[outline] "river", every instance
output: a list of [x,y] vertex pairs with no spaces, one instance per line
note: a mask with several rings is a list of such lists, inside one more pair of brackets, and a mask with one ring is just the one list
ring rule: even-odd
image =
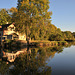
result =
[[[12,53],[12,50],[1,50],[0,55],[0,75],[75,75],[75,45],[69,44],[68,46],[64,46],[50,47],[29,48],[27,49],[28,48],[23,48],[17,51],[17,49],[15,52],[15,49]],[[7,55],[7,59],[3,56],[6,55]]]

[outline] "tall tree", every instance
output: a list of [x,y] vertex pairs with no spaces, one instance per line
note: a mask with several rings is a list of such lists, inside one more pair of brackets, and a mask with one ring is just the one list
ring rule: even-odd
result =
[[52,12],[48,12],[49,6],[49,0],[18,0],[18,4],[17,9],[18,10],[17,13],[14,13],[13,20],[14,22],[15,20],[16,26],[16,30],[22,33],[26,33],[26,35],[32,38],[37,39],[35,38],[40,39],[44,39],[44,38],[46,34],[47,27],[49,24],[48,23],[52,24],[51,23],[50,21],[51,17],[50,17],[52,14]]

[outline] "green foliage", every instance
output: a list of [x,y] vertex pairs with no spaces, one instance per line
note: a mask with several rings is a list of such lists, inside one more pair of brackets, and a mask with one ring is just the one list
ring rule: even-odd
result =
[[4,9],[3,9],[1,10],[0,11],[0,25],[2,25],[8,23],[6,22],[11,23],[11,18],[9,14],[7,13],[9,12]]
[[[13,18],[11,19],[15,22],[16,26],[16,30],[20,32],[20,33],[24,33],[28,36],[26,37],[31,37],[31,39],[40,40],[48,39],[48,34],[46,37],[46,33],[49,33],[49,30],[48,29],[51,24],[51,20],[50,22],[51,17],[50,17],[52,14],[52,12],[48,12],[49,6],[49,0],[18,0],[18,4],[17,8],[13,8],[10,10],[13,14],[12,16]],[[14,9],[16,10],[13,10]]]
[[73,37],[72,32],[68,31],[64,31],[66,32],[63,32],[64,39],[67,40],[74,40],[74,35]]
[[56,32],[54,32],[49,36],[49,40],[52,41],[64,41],[64,38],[62,34],[62,32],[59,28],[54,31]]
[[74,37],[75,39],[75,32],[72,33],[72,34]]
[[55,31],[54,33],[53,31],[53,33],[49,35],[49,40],[52,41],[61,41],[70,40],[74,40],[74,33],[73,33],[69,31],[62,32],[60,29],[61,28],[57,28]]
[[61,41],[74,39],[74,38],[73,34],[69,31],[62,32],[60,28],[58,28],[52,24],[51,23],[51,19],[50,21],[52,13],[53,12],[48,12],[49,6],[49,2],[50,4],[49,0],[18,0],[18,3],[17,8],[12,7],[10,10],[10,11],[12,14],[12,21],[15,22],[16,30],[17,31],[23,34],[26,34],[26,36],[31,38],[33,40],[44,40],[57,41]]

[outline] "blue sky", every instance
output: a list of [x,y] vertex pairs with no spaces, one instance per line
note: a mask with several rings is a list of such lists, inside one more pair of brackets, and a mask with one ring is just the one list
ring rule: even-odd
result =
[[17,5],[17,0],[0,0],[0,8],[7,8],[16,7]]
[[[53,24],[59,28],[63,31],[70,31],[75,32],[75,0],[49,0],[50,2],[50,7],[49,11],[52,11],[53,13],[52,17],[51,15],[52,19],[52,24]],[[4,8],[9,9],[12,7],[16,7],[17,5],[17,0],[0,0],[0,8]]]
[[63,31],[70,31],[75,32],[75,0],[49,0],[50,2],[50,7],[49,11],[52,11],[53,12],[52,19],[52,23]]

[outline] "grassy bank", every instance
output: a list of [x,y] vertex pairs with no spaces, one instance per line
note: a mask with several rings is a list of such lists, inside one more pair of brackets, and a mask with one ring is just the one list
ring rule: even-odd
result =
[[[35,47],[43,46],[41,47],[46,46],[52,47],[55,46],[65,45],[69,44],[65,41],[49,41],[41,40],[43,41],[38,40],[32,41],[34,40],[30,41],[29,42],[29,46],[37,46]],[[22,41],[10,40],[6,40],[8,41],[4,42],[4,47],[7,48],[18,48],[27,46],[27,42],[26,41]]]
[[44,41],[46,40],[41,41],[37,40],[39,41],[36,40],[35,41],[31,41],[30,44],[32,46],[57,46],[62,45],[66,45],[69,44],[65,41]]

